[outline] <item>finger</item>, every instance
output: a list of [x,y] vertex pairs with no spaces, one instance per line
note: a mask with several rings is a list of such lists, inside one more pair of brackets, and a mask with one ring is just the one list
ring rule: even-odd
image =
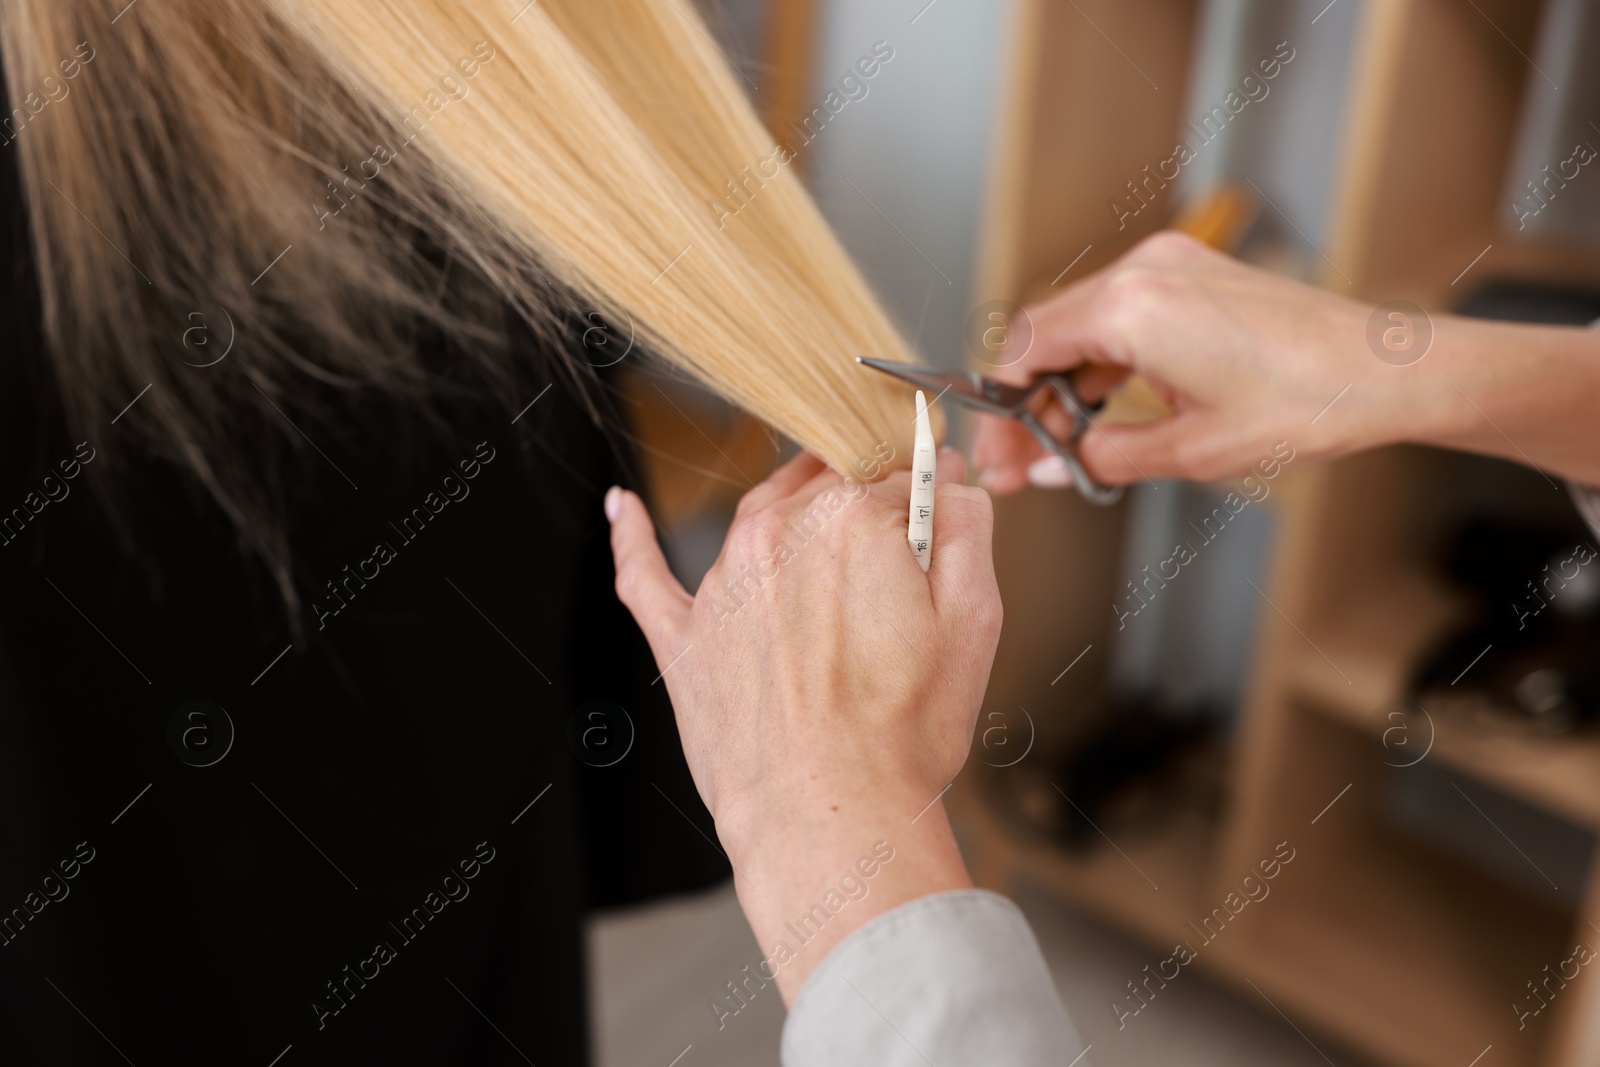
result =
[[[1145,239],[1116,261],[1049,300],[1026,309],[1035,335],[1024,357],[998,375],[1008,382],[1022,385],[1042,372],[1066,370],[1085,364],[1131,370],[1141,369],[1131,330],[1165,302],[1157,288],[1153,303],[1149,280],[1180,273],[1193,274],[1238,268],[1229,258],[1171,230]],[[1083,374],[1084,395],[1094,398],[1101,388],[1098,371]]]
[[1004,496],[1011,495],[1021,491],[1029,485],[1029,472],[1031,464],[990,468],[985,470],[979,475],[978,484],[993,495]]
[[993,506],[990,496],[982,489],[961,485],[946,485],[938,487],[935,508],[935,523],[929,581],[936,610],[942,618],[962,627],[993,624],[997,634],[999,601],[993,566]]
[[[1017,492],[1030,483],[1029,471],[1048,454],[1026,427],[1014,420],[982,416],[974,447],[974,461],[981,468],[980,485],[992,492],[1002,495]],[[1051,401],[1038,411],[1036,416],[1049,434],[1059,441],[1068,441],[1076,425],[1075,418],[1051,396]]]
[[1043,372],[1070,370],[1084,363],[1121,363],[1103,351],[1093,332],[1101,318],[1097,313],[1097,302],[1104,289],[1104,271],[1072,285],[1047,301],[1031,306],[1023,310],[1034,333],[1027,349],[1017,361],[997,368],[992,376],[1009,384],[1024,385]]
[[912,476],[910,470],[902,470],[889,473],[887,477],[871,486],[871,496],[879,504],[901,512],[908,513],[911,492]]
[[[830,472],[825,472],[791,495],[782,505],[787,512],[810,512],[823,495],[836,490],[844,494],[847,500],[872,499],[875,505],[892,508],[909,513],[911,471],[902,469],[889,473],[878,482],[867,485],[857,482],[843,482]],[[968,468],[965,458],[957,449],[947,447],[940,449],[937,460],[935,484],[963,484]]]
[[808,510],[819,497],[831,490],[837,490],[855,498],[866,491],[867,485],[855,479],[845,480],[830,468],[823,468],[812,477],[775,503],[786,511]]
[[1052,489],[1063,489],[1073,487],[1075,483],[1071,468],[1063,457],[1054,453],[1046,455],[1029,465],[1026,472],[1027,483],[1037,488]]
[[1079,395],[1087,404],[1094,404],[1104,399],[1127,380],[1131,373],[1129,368],[1104,364],[1088,364],[1081,367],[1073,376],[1073,384]]
[[1200,411],[1178,415],[1143,424],[1123,424],[1092,428],[1079,443],[1079,455],[1089,476],[1102,484],[1128,484],[1146,479],[1171,478],[1206,480],[1229,473],[1221,459],[1228,431]]
[[790,495],[827,469],[820,459],[809,453],[802,451],[774,471],[762,482],[744,495],[736,508],[735,521]]
[[[1038,488],[1070,488],[1076,484],[1071,468],[1061,454],[1040,448],[1039,457],[1029,464],[1026,471],[1027,483]],[[1058,441],[1065,442],[1070,440],[1077,423],[1057,401],[1040,411],[1037,417],[1051,435]]]
[[830,525],[841,509],[858,507],[880,489],[882,482],[871,484],[852,479],[844,479],[831,470],[825,470],[790,495],[774,503],[771,508],[792,526],[807,529],[818,529]]
[[976,415],[971,451],[972,463],[980,472],[996,466],[1009,465],[1026,461],[1028,436],[1021,426],[1013,420],[987,414]]
[[614,487],[607,494],[605,504],[607,516],[611,521],[611,542],[615,563],[617,595],[636,620],[650,644],[659,666],[665,659],[677,654],[675,637],[687,629],[693,601],[671,572],[656,537],[653,524],[642,500],[636,494]]
[[[973,505],[961,501],[968,497],[982,497],[984,514],[992,515],[986,492],[964,485],[966,466],[964,457],[954,449],[941,449],[935,482],[934,520],[934,556],[942,550],[947,524],[959,529],[968,523],[961,515]],[[871,487],[872,506],[895,516],[900,523],[909,523],[912,479],[911,472],[898,471]],[[947,500],[956,501],[957,513],[948,517],[943,509]],[[949,491],[969,489],[970,493],[950,495]]]
[[936,471],[936,485],[953,484],[964,484],[967,476],[967,462],[964,456],[955,448],[947,446],[939,450]]
[[1005,494],[1017,492],[1027,485],[1026,473],[1028,465],[1044,454],[1039,445],[1021,424],[1013,420],[981,414],[975,434],[972,453],[973,463],[980,471],[980,483],[992,492]]
[[1044,402],[1035,413],[1035,416],[1049,434],[1057,441],[1065,441],[1071,438],[1080,421],[1089,419],[1089,412],[1080,405],[1063,401],[1053,390],[1044,395]]

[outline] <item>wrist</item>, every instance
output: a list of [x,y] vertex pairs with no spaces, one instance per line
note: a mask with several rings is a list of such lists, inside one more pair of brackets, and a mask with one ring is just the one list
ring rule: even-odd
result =
[[775,980],[786,1003],[791,1003],[808,976],[837,943],[875,917],[929,893],[972,886],[936,789],[912,793],[902,789],[872,796],[858,789],[839,793],[818,812],[801,807],[787,809],[761,826],[747,825],[739,842],[728,842],[738,896],[761,951],[760,977]]
[[800,753],[719,799],[712,809],[718,835],[732,862],[754,869],[776,863],[775,857],[803,853],[809,845],[878,833],[900,819],[910,820],[942,790],[946,783],[930,784],[915,768],[896,764],[892,752],[855,750],[843,745],[824,752]]
[[1439,316],[1433,320],[1434,336],[1430,351],[1416,364],[1401,367],[1381,366],[1393,419],[1388,435],[1380,443],[1406,443],[1459,448],[1459,443],[1484,426],[1485,415],[1468,397],[1485,396],[1485,374],[1492,370],[1491,342],[1477,322],[1452,316]]
[[1473,321],[1442,315],[1427,319],[1428,347],[1413,363],[1397,362],[1378,353],[1369,328],[1365,343],[1348,357],[1349,396],[1338,403],[1342,409],[1316,421],[1323,440],[1313,443],[1312,451],[1319,455],[1342,456],[1382,446],[1403,443],[1452,446],[1482,418],[1467,399],[1486,362],[1484,340]]
[[1420,420],[1438,415],[1438,402],[1431,397],[1439,384],[1426,372],[1439,361],[1439,338],[1431,337],[1424,357],[1403,366],[1393,360],[1406,358],[1403,351],[1391,351],[1384,335],[1374,336],[1374,322],[1394,323],[1415,337],[1417,325],[1393,316],[1378,321],[1380,308],[1340,297],[1325,308],[1325,318],[1309,323],[1325,337],[1324,347],[1308,349],[1300,358],[1316,368],[1316,385],[1307,389],[1307,400],[1316,414],[1309,427],[1300,428],[1295,446],[1314,458],[1335,458],[1415,438]]
[[1387,429],[1373,444],[1404,442],[1480,453],[1535,467],[1548,478],[1565,477],[1587,484],[1600,484],[1600,460],[1590,438],[1575,429],[1589,423],[1600,404],[1600,332],[1563,326],[1539,326],[1439,315],[1433,346],[1421,361],[1406,367],[1377,367],[1388,373],[1375,388]]

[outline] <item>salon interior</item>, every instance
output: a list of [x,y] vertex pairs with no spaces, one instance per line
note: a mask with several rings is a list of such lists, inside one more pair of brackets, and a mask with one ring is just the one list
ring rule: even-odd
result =
[[[1575,1067],[1600,1061],[1600,881],[1592,864],[1600,803],[1600,563],[1566,490],[1526,465],[1398,445],[1331,462],[1297,462],[1292,444],[1244,477],[1211,484],[1147,481],[1106,507],[1070,491],[1034,489],[996,501],[995,553],[1006,623],[968,761],[945,800],[975,881],[1015,897],[1035,929],[1066,1007],[1097,1064]],[[1376,335],[1374,357],[1399,364],[1425,357],[1429,313],[1577,325],[1600,319],[1600,177],[1586,173],[1600,143],[1600,17],[1579,0],[726,0],[710,10],[718,46],[739,69],[769,129],[798,151],[756,162],[710,211],[735,215],[781,166],[798,170],[869,280],[927,363],[982,370],[1027,340],[1027,311],[1165,228],[1176,228],[1232,256],[1370,303],[1403,305],[1401,349]],[[761,954],[729,887],[598,917],[589,928],[598,1063],[666,1065],[690,1046],[699,1064],[776,1064],[784,1009],[775,991],[727,1002],[728,983]],[[714,557],[741,492],[785,458],[767,429],[705,393],[639,366],[627,395],[670,560],[691,591]],[[971,421],[952,416],[952,441],[970,439]]]

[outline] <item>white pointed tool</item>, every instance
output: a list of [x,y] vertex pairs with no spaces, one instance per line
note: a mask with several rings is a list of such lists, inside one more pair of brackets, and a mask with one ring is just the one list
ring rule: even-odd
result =
[[930,568],[937,455],[924,393],[919,389],[916,394],[916,420],[912,461],[912,479],[909,516],[908,539],[914,556],[925,573]]

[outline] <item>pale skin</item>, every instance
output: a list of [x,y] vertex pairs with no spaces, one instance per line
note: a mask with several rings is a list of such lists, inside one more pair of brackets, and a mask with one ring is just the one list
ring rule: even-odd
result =
[[[965,460],[951,451],[941,456],[935,511],[940,548],[927,575],[914,560],[906,540],[910,475],[899,471],[876,485],[850,487],[807,454],[790,461],[742,499],[724,549],[693,598],[669,572],[642,500],[617,488],[607,495],[619,596],[641,625],[671,696],[688,765],[733,867],[738,897],[765,957],[782,941],[795,953],[775,975],[786,1004],[835,943],[876,915],[928,893],[971,886],[939,798],[965,761],[998,638],[1002,614],[991,554],[992,511],[987,493],[964,484]],[[802,916],[882,841],[895,856],[862,882],[868,891],[827,919],[819,934],[803,942],[785,926]],[[737,603],[722,586],[757,571],[766,579]],[[809,541],[797,531],[803,514],[820,505],[827,521]],[[785,542],[795,550],[781,565],[771,561]]]
[[[733,867],[739,900],[765,955],[784,941],[795,955],[776,970],[786,1004],[835,944],[870,919],[914,898],[971,885],[939,797],[965,762],[993,659],[1002,613],[992,562],[992,511],[987,493],[965,485],[965,461],[949,451],[941,453],[932,568],[924,576],[906,544],[909,477],[902,471],[871,487],[851,486],[804,454],[784,466],[742,500],[721,555],[693,598],[671,576],[641,499],[618,488],[607,494],[619,596],[641,625],[670,692],[688,764]],[[1435,315],[1433,348],[1416,364],[1399,368],[1378,360],[1365,341],[1371,306],[1260,272],[1170,233],[1148,240],[1110,267],[1030,311],[1037,333],[1029,353],[997,375],[1021,383],[1042,372],[1085,366],[1081,381],[1091,396],[1136,371],[1152,383],[1175,413],[1154,423],[1092,430],[1082,441],[1083,461],[1096,480],[1123,485],[1148,477],[1208,480],[1245,473],[1284,440],[1307,458],[1327,458],[1398,441],[1431,444],[1513,459],[1586,484],[1600,484],[1600,331],[1511,325]],[[1067,482],[1017,423],[985,418],[973,447],[983,484],[997,493]],[[811,939],[800,942],[789,927],[882,840],[896,853]],[[801,544],[794,526],[832,494],[847,494],[815,537]],[[752,570],[764,579],[734,611],[722,583]],[[797,550],[773,563],[785,542]]]
[[[1242,474],[1284,440],[1304,459],[1329,458],[1397,442],[1425,444],[1501,457],[1588,485],[1600,485],[1600,331],[1503,323],[1443,315],[1432,315],[1435,337],[1426,356],[1408,367],[1381,362],[1367,345],[1366,328],[1374,307],[1249,267],[1174,232],[1150,237],[1111,266],[1029,311],[1036,333],[1031,349],[1017,363],[991,372],[1001,379],[1022,384],[1041,372],[1086,366],[1081,380],[1093,395],[1135,370],[1154,385],[1175,413],[1152,424],[1091,429],[1080,444],[1083,463],[1096,480],[1113,485],[1167,477],[1203,481]],[[973,459],[985,487],[1004,494],[1029,484],[1029,468],[1044,453],[1016,422],[983,418],[974,441]],[[1034,483],[1059,487],[1066,479],[1048,466],[1035,470]]]

